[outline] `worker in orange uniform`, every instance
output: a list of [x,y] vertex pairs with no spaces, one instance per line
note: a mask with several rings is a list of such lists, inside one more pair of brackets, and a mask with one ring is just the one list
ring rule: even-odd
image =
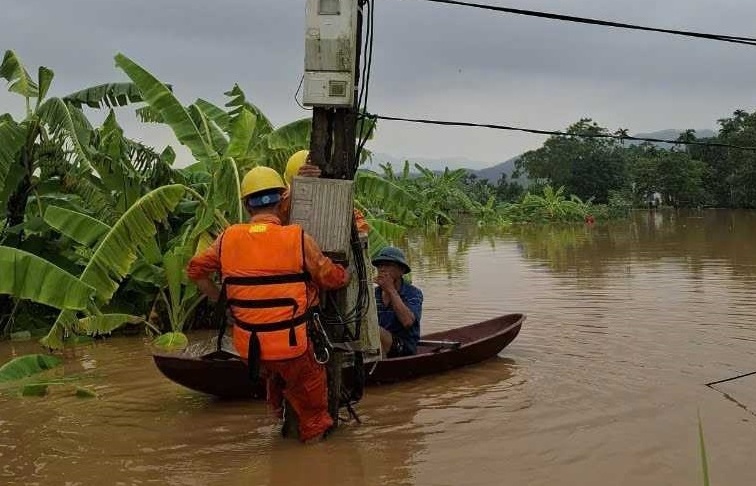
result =
[[[313,177],[320,177],[321,171],[318,166],[309,164],[309,150],[300,150],[292,155],[288,160],[283,178],[290,189],[294,176]],[[362,212],[358,209],[354,207],[354,217],[358,233],[361,238],[367,238],[369,227]],[[288,191],[284,196],[284,222],[288,221],[290,213],[290,199]]]
[[[316,361],[312,342],[308,335],[308,326],[312,325],[314,310],[318,303],[318,289],[333,290],[347,286],[349,275],[346,269],[334,263],[322,253],[315,240],[298,225],[281,225],[281,200],[286,187],[280,175],[269,167],[255,167],[246,174],[241,184],[241,195],[251,218],[249,223],[231,225],[203,252],[192,258],[187,267],[187,275],[210,300],[225,299],[233,326],[233,343],[241,358],[247,360],[252,374],[256,375],[257,365],[268,384],[268,400],[275,412],[281,413],[282,398],[286,398],[299,418],[299,439],[304,442],[316,441],[333,426],[333,421],[328,412],[326,374],[323,365]],[[222,282],[220,290],[210,277],[213,272],[219,272]],[[282,397],[277,391],[283,382]]]

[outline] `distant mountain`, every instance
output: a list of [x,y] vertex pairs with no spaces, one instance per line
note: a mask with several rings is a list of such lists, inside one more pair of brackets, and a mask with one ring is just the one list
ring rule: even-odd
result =
[[[498,182],[502,174],[506,174],[508,182],[512,180],[512,174],[515,169],[515,163],[521,156],[516,156],[506,161],[484,169],[478,170],[469,170],[479,179],[485,179],[494,185]],[[527,185],[526,179],[522,176],[518,179],[513,180],[523,185]]]
[[[670,129],[669,129],[646,133],[639,133],[632,136],[642,138],[652,138],[670,140],[675,140],[686,130]],[[710,129],[697,129],[695,132],[695,136],[700,139],[705,138],[710,138],[716,136],[718,133]],[[675,144],[671,144],[659,142],[652,142],[653,145],[662,148],[671,148]],[[629,144],[636,145],[643,143],[638,141],[628,141]]]

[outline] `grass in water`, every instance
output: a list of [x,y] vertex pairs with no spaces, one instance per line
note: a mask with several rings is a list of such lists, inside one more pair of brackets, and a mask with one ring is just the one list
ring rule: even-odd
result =
[[703,482],[704,486],[708,486],[710,485],[708,464],[706,451],[703,430],[700,414],[699,410],[698,415],[699,446],[701,458],[702,470]]

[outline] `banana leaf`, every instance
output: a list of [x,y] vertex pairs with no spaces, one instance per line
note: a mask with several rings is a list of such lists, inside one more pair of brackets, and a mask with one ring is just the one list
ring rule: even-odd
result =
[[6,363],[0,369],[0,382],[6,382],[18,380],[53,368],[63,363],[60,359],[52,355],[34,354],[17,357]]
[[161,335],[153,341],[153,345],[168,351],[180,350],[185,348],[188,344],[188,339],[186,335],[181,332],[170,332]]
[[240,191],[240,185],[239,172],[234,159],[230,157],[224,157],[221,162],[220,165],[213,175],[213,206],[228,215],[229,222],[234,223],[238,223],[242,222],[243,216],[243,210]]
[[241,108],[245,108],[255,115],[257,121],[252,138],[253,142],[260,139],[274,130],[274,126],[259,108],[246,100],[246,95],[236,83],[229,91],[223,94],[231,98],[224,106],[234,109],[229,113],[233,116],[236,116]]
[[252,165],[263,165],[273,168],[283,174],[288,158],[296,151],[309,148],[312,119],[306,118],[285,125],[273,131],[258,139],[252,138],[252,147],[244,161],[239,162],[245,167]]
[[124,82],[122,83],[110,83],[94,86],[75,92],[63,97],[63,101],[67,102],[80,109],[84,105],[93,108],[97,108],[108,107],[109,108],[125,106],[130,103],[135,103],[143,101],[141,94],[137,86],[133,83]]
[[162,117],[163,121],[171,128],[179,141],[188,148],[196,159],[211,166],[218,158],[218,154],[214,153],[187,111],[176,98],[168,87],[143,68],[121,53],[115,56],[116,65],[121,68],[139,89],[145,102]]
[[165,123],[163,116],[157,111],[150,106],[144,106],[135,110],[135,114],[138,120],[144,123],[155,123],[160,124]]
[[39,92],[38,87],[13,51],[7,49],[0,67],[0,78],[6,79],[9,85],[9,91],[17,93],[27,98],[33,98],[37,97]]
[[[137,257],[138,249],[150,243],[157,231],[155,221],[163,220],[178,204],[186,191],[186,186],[175,184],[155,189],[141,198],[118,220],[97,248],[81,276],[81,280],[89,284],[96,289],[97,302],[101,305],[107,303],[116,291],[121,280],[129,271]],[[78,319],[74,313],[64,310],[58,317],[48,334],[40,341],[43,345],[54,349],[62,347],[65,335],[78,324]]]
[[249,110],[243,106],[232,119],[229,126],[229,143],[224,155],[238,159],[247,155],[249,148],[257,122],[257,117]]
[[142,317],[126,314],[102,314],[79,319],[78,324],[74,330],[79,333],[95,336],[105,334],[109,334],[114,330],[125,324],[138,324],[145,321]]
[[69,273],[49,262],[33,254],[14,248],[0,246],[0,293],[11,295],[18,299],[26,299],[61,309],[69,309],[82,310],[88,306],[96,292],[95,288]]
[[89,122],[80,110],[58,98],[49,98],[39,107],[38,114],[41,120],[49,126],[51,134],[64,133],[71,142],[78,157],[78,162],[87,169],[91,170],[93,166],[91,158],[90,143],[92,128]]
[[16,163],[18,153],[25,144],[26,132],[26,128],[22,125],[17,123],[9,117],[0,121],[0,193],[2,192],[7,178],[12,166]]
[[219,128],[225,132],[228,132],[228,129],[231,118],[229,114],[221,108],[203,99],[197,99],[194,104],[196,106],[211,120],[217,124]]
[[182,185],[175,184],[155,189],[138,200],[114,225],[105,237],[81,276],[81,280],[88,283],[97,289],[98,302],[106,303],[118,288],[118,283],[126,275],[137,256],[138,249],[150,244],[157,231],[155,222],[163,220],[170,214],[185,194],[186,188]]
[[67,209],[55,206],[48,206],[45,211],[43,219],[46,223],[66,236],[83,245],[91,247],[104,235],[111,230],[111,227],[88,215]]
[[208,143],[212,151],[218,154],[224,153],[227,149],[228,143],[226,136],[220,128],[211,120],[195,105],[189,105],[188,111],[193,121],[200,131],[203,139]]
[[385,247],[390,245],[392,241],[397,241],[403,236],[406,230],[404,227],[387,221],[373,218],[365,218],[369,226],[368,239],[368,247],[371,258],[375,256]]
[[40,104],[42,99],[45,97],[54,77],[53,71],[43,66],[38,67],[38,95],[37,99],[36,108],[38,108]]

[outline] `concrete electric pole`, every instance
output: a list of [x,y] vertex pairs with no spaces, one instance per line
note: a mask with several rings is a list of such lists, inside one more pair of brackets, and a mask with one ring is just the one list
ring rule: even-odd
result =
[[[324,252],[336,260],[349,265],[353,271],[359,266],[364,280],[367,273],[364,258],[356,259],[352,239],[353,180],[355,176],[357,113],[362,22],[361,6],[367,0],[306,0],[305,69],[303,83],[303,103],[313,108],[312,128],[310,146],[310,162],[322,169],[321,179],[295,178],[292,188],[292,213],[291,222],[301,224],[320,244]],[[350,316],[356,329],[362,327],[375,327],[374,332],[363,333],[362,345],[353,342],[346,346],[339,347],[346,339],[347,329],[345,325],[326,326],[325,332],[335,345],[327,365],[328,377],[329,411],[336,425],[342,397],[343,370],[349,365],[362,372],[362,359],[353,359],[350,365],[345,357],[366,351],[380,357],[380,343],[375,344],[365,337],[369,334],[377,336],[377,318],[354,317],[357,304],[357,287],[361,285],[362,292],[373,292],[369,282],[357,282],[357,275],[353,273],[353,280],[349,288],[337,292],[324,303],[323,315]],[[295,430],[292,419],[283,426],[290,434]]]

